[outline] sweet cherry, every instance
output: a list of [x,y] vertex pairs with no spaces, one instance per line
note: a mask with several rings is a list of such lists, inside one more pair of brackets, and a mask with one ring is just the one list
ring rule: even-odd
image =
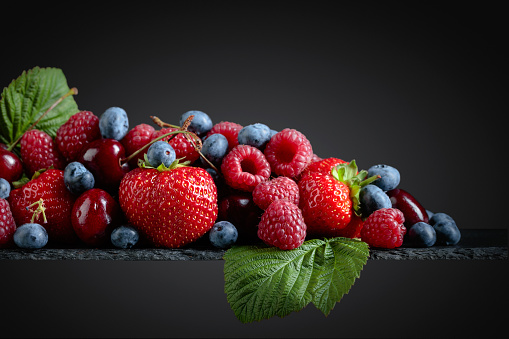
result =
[[4,178],[6,180],[10,183],[20,179],[23,172],[23,167],[20,159],[12,152],[8,151],[6,147],[2,144],[3,145],[0,149],[0,178]]
[[112,139],[103,139],[98,139],[88,144],[83,148],[77,161],[83,164],[94,176],[96,187],[102,188],[113,193],[118,189],[120,182],[124,176],[130,169],[128,164],[125,160],[125,150],[123,146],[119,141]]
[[429,223],[428,215],[425,209],[411,194],[406,191],[402,189],[394,189],[387,192],[392,204],[392,207],[398,209],[403,213],[405,220],[404,225],[409,228],[418,222]]
[[218,216],[217,221],[229,221],[237,228],[238,232],[239,242],[251,239],[257,239],[257,226],[264,211],[258,207],[253,201],[251,193],[236,191],[226,196],[218,202]]
[[111,232],[123,222],[122,213],[120,207],[110,194],[101,189],[95,188],[87,191],[78,197],[73,206],[71,219],[73,228],[79,238],[88,245],[97,247],[107,245],[110,241]]

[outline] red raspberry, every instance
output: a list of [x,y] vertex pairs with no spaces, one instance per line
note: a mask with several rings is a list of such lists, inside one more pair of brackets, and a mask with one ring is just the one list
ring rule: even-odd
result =
[[221,171],[226,182],[230,187],[244,191],[252,192],[257,185],[267,180],[271,173],[270,166],[262,152],[253,146],[245,145],[238,145],[224,157],[221,167]]
[[56,145],[51,137],[45,132],[34,129],[25,132],[20,142],[21,147],[20,151],[22,159],[27,176],[32,177],[35,172],[41,169],[47,169],[51,166],[56,169],[65,169],[66,163],[61,154],[59,153]]
[[269,181],[263,182],[256,186],[253,192],[253,200],[257,206],[258,206],[265,211],[273,201],[280,199],[285,199],[297,205],[299,204],[299,188],[295,181],[287,177],[282,176],[273,179]]
[[310,143],[306,137],[303,134],[296,130],[287,128],[277,133],[271,138],[266,147],[264,153],[274,173],[278,175],[293,178],[297,177],[308,164],[313,156],[313,151]]
[[342,163],[346,163],[347,162],[343,160],[338,158],[328,158],[317,161],[309,163],[305,169],[300,173],[299,178],[303,178],[306,174],[313,172],[318,172],[326,174],[330,174],[333,167],[334,167]]
[[267,244],[277,247],[283,250],[288,250],[298,248],[305,240],[307,228],[301,211],[298,206],[286,200],[275,200],[265,211],[258,226],[258,237]]
[[347,225],[345,228],[337,230],[337,236],[341,237],[352,238],[361,238],[361,231],[363,227],[364,222],[363,222],[362,218],[354,214],[352,214],[351,221]]
[[56,135],[55,141],[59,151],[68,163],[76,160],[82,148],[91,141],[101,138],[99,126],[99,118],[89,111],[80,111],[69,118],[67,122],[60,126]]
[[[199,157],[199,153],[195,149],[192,143],[188,141],[184,134],[180,133],[181,134],[171,135],[166,137],[161,140],[166,141],[171,138],[172,138],[168,143],[174,148],[176,155],[176,159],[182,158],[186,158],[182,161],[190,161],[191,164],[196,161]],[[154,131],[152,135],[152,140],[170,132],[176,131],[179,129],[170,127],[168,128],[163,128],[159,130]]]
[[404,236],[406,232],[406,228],[403,224],[405,220],[403,214],[400,210],[393,208],[383,208],[374,212],[367,218],[361,231],[361,239],[372,247],[386,248],[390,249],[402,246]]
[[0,248],[7,247],[11,247],[13,243],[13,236],[16,229],[16,225],[11,211],[9,203],[4,199],[0,198]]
[[[132,154],[144,146],[152,140],[152,136],[155,131],[154,127],[146,124],[139,124],[133,128],[128,132],[124,138],[120,141],[125,148],[126,156],[128,156]],[[135,168],[138,167],[138,159],[144,160],[144,154],[146,154],[148,150],[148,146],[144,151],[140,153],[128,162],[131,168]]]
[[211,130],[207,133],[207,137],[213,134],[219,133],[225,136],[228,142],[229,148],[228,146],[228,151],[230,151],[239,144],[238,141],[238,134],[243,127],[243,126],[236,123],[226,121],[222,121],[214,125]]

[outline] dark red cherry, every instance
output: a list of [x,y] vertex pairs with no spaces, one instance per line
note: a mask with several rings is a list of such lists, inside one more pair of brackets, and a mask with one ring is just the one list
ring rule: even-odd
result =
[[76,200],[73,206],[71,218],[72,226],[78,237],[86,244],[90,246],[99,247],[109,244],[112,230],[121,225],[123,219],[120,207],[110,194],[101,189],[94,188],[87,191],[80,195]]
[[4,178],[6,180],[11,183],[20,179],[23,173],[23,168],[21,160],[13,153],[9,151],[4,147],[5,145],[1,144],[3,145],[0,149],[0,178]]
[[387,192],[392,204],[392,207],[399,209],[403,213],[405,220],[404,225],[409,229],[413,225],[418,222],[423,222],[428,223],[429,219],[425,209],[411,194],[406,191],[402,189],[394,189]]
[[239,241],[243,241],[257,239],[257,226],[263,213],[263,211],[253,202],[251,193],[237,191],[232,193],[231,193],[220,200],[218,206],[218,216],[217,221],[224,221],[222,220],[230,221],[237,228],[239,235]]
[[112,193],[117,191],[121,181],[124,176],[130,169],[128,164],[126,161],[122,162],[121,160],[125,158],[125,150],[123,146],[119,141],[112,139],[106,139],[102,138],[91,142],[82,149],[77,161],[83,164],[94,176],[96,187],[104,189]]

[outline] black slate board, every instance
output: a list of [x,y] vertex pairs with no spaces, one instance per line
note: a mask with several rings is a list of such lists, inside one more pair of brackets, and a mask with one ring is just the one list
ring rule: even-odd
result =
[[[193,246],[180,249],[142,248],[125,249],[107,248],[47,248],[35,250],[11,249],[0,249],[0,260],[113,260],[140,261],[209,260],[221,260],[225,251],[217,249],[202,243],[198,243]],[[478,230],[464,229],[462,233],[462,238],[459,244],[455,246],[435,246],[428,248],[415,248],[407,246],[391,250],[379,249],[370,249],[370,259],[377,260],[452,260],[464,259],[487,260],[508,260],[507,229]]]

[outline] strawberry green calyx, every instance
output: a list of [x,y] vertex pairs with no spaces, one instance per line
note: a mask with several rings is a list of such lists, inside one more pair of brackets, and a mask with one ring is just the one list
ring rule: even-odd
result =
[[170,164],[170,166],[166,167],[165,165],[161,163],[158,167],[155,167],[151,166],[148,160],[147,154],[144,154],[144,160],[139,159],[138,161],[138,165],[140,168],[149,169],[156,169],[160,172],[169,171],[175,169],[175,168],[184,167],[188,166],[191,163],[188,161],[180,162],[185,158],[181,158],[177,159]]
[[361,216],[360,207],[360,200],[359,196],[361,188],[373,182],[381,176],[377,175],[367,178],[368,172],[365,170],[358,171],[358,168],[354,159],[348,163],[343,163],[333,167],[331,171],[331,175],[337,180],[344,183],[348,186],[350,193],[350,198],[352,202],[352,206],[354,211],[357,216]]

